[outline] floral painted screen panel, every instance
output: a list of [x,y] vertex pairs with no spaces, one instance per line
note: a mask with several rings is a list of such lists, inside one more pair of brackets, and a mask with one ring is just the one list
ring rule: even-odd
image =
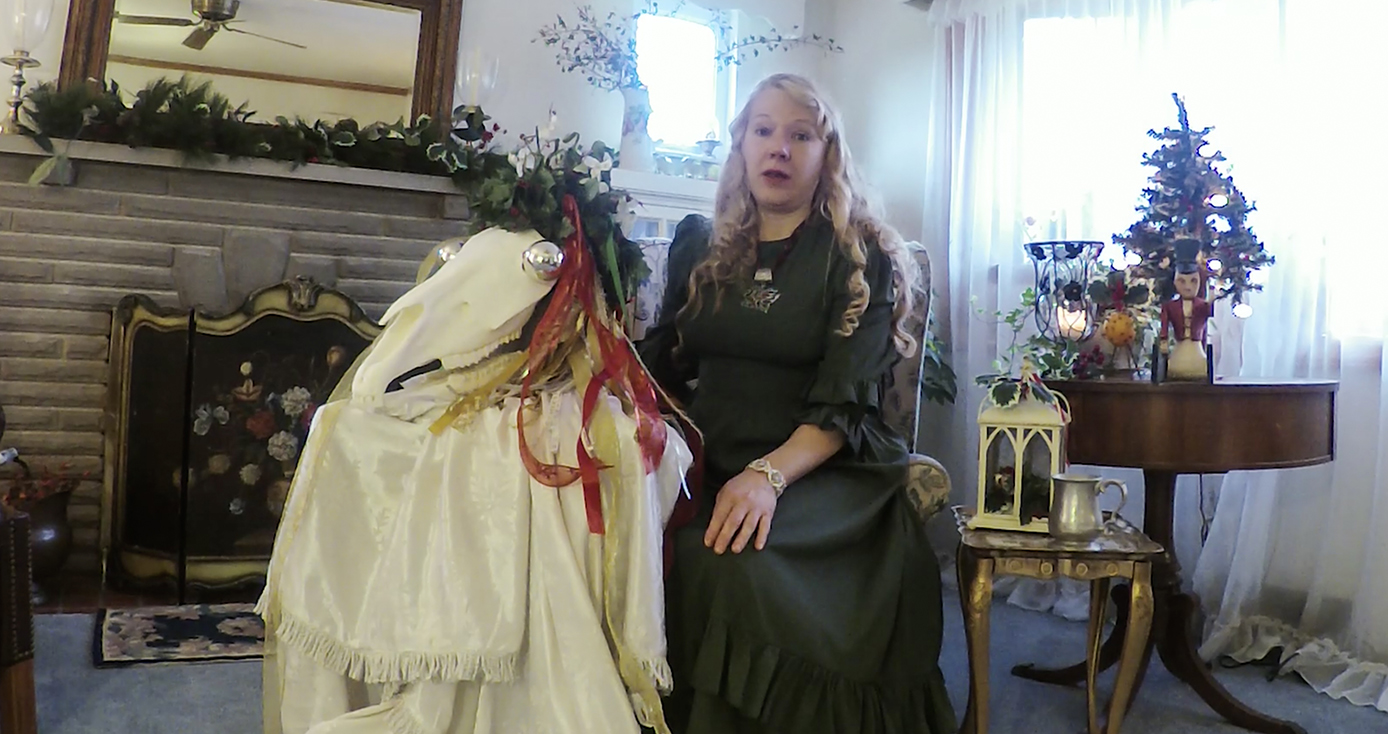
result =
[[234,313],[216,317],[160,306],[143,295],[128,295],[115,310],[112,335],[114,438],[117,449],[106,458],[112,473],[108,574],[113,586],[136,588],[175,586],[181,599],[207,591],[247,590],[243,600],[253,600],[264,572],[287,493],[313,414],[380,329],[345,295],[310,282],[293,281],[256,292]]
[[191,423],[186,547],[189,559],[268,558],[282,509],[314,412],[327,399],[340,378],[369,342],[341,320],[331,319],[298,320],[280,315],[265,315],[230,335],[195,334],[192,355]]

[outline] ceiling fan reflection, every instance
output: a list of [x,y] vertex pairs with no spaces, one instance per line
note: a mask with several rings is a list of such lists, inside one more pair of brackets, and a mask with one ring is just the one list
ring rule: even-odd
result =
[[241,29],[231,25],[236,19],[241,0],[191,0],[191,9],[197,19],[173,17],[133,15],[116,12],[115,20],[124,24],[178,27],[192,27],[193,29],[181,44],[195,50],[203,50],[211,39],[220,31],[243,34],[306,50],[304,45]]

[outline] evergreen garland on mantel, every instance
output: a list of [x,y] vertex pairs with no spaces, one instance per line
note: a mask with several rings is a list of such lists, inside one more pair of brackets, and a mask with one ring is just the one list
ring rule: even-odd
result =
[[575,132],[559,139],[552,130],[522,136],[516,149],[500,150],[494,136],[503,131],[478,107],[458,107],[449,125],[425,115],[412,122],[362,124],[350,118],[331,123],[279,117],[274,123],[251,122],[254,112],[245,104],[235,106],[207,82],[197,83],[186,78],[153,80],[127,104],[116,82],[95,82],[61,88],[51,83],[36,86],[25,96],[26,132],[51,156],[35,173],[34,183],[70,167],[65,146],[60,150],[53,139],[79,140],[182,151],[190,161],[210,163],[218,156],[275,160],[295,166],[316,163],[450,177],[469,202],[475,227],[534,228],[547,239],[558,243],[572,231],[560,208],[563,197],[570,194],[578,201],[585,236],[594,251],[611,305],[622,312],[636,286],[649,274],[639,246],[623,237],[615,223],[619,208],[629,197],[609,187],[613,151],[600,141],[584,148]]

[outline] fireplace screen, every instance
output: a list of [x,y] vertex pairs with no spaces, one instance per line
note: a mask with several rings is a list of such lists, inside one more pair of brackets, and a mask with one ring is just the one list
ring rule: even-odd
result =
[[182,600],[210,591],[257,587],[262,581],[276,529],[312,416],[379,329],[348,297],[302,278],[254,293],[240,310],[224,318],[161,308],[143,296],[128,296],[118,305],[113,322],[106,506],[103,510],[103,559],[108,579],[121,586],[173,586]]

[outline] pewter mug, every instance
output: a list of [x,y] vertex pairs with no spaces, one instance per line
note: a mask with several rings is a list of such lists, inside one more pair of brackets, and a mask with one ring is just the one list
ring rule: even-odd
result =
[[1119,505],[1113,512],[1114,517],[1127,501],[1126,485],[1121,481],[1080,474],[1062,473],[1052,475],[1052,499],[1048,524],[1049,533],[1055,537],[1068,540],[1085,540],[1091,538],[1104,530],[1106,525],[1099,504],[1099,497],[1106,488],[1112,486],[1117,487],[1121,493]]

